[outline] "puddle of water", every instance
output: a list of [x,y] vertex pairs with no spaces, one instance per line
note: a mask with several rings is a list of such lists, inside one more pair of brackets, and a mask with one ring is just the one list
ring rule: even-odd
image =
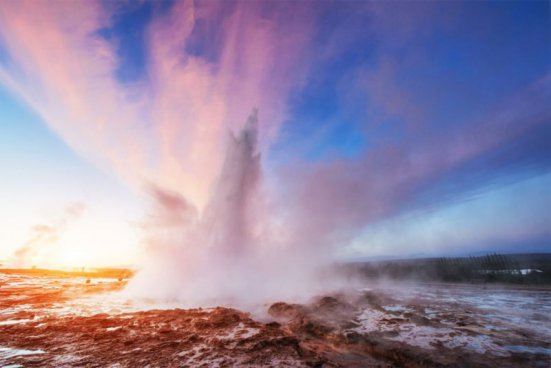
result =
[[551,356],[551,348],[538,347],[522,346],[514,346],[510,345],[503,347],[507,350],[513,352],[525,353],[540,354],[545,354]]
[[18,349],[6,347],[0,347],[0,358],[12,358],[14,357],[28,355],[43,354],[46,352],[42,350],[34,350]]
[[[508,356],[513,352],[549,354],[551,349],[543,342],[551,340],[551,326],[546,315],[551,314],[551,292],[547,290],[537,290],[513,288],[486,288],[480,285],[450,285],[444,284],[416,285],[403,285],[397,284],[375,292],[381,292],[395,301],[383,306],[383,310],[367,308],[356,318],[361,326],[354,330],[360,333],[379,332],[395,334],[389,340],[400,341],[410,345],[430,349],[436,345],[442,345],[450,349],[459,348],[483,354],[490,354],[498,356]],[[411,312],[413,317],[405,318],[405,312]],[[410,309],[410,305],[417,305],[421,308]],[[524,342],[518,341],[520,337]]]

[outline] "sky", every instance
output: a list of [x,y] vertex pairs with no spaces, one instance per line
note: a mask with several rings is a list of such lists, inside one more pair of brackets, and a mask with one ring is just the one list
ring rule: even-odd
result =
[[254,109],[258,109],[259,149],[264,187],[275,216],[292,230],[300,228],[302,242],[332,243],[319,249],[340,258],[432,256],[551,251],[551,14],[549,1],[509,2],[373,2],[95,1],[79,2],[59,0],[52,2],[0,0],[0,260],[8,260],[31,244],[30,262],[53,266],[137,265],[144,257],[144,225],[151,217],[151,187],[160,188],[183,197],[200,212],[206,208],[217,182],[230,132],[238,131]]

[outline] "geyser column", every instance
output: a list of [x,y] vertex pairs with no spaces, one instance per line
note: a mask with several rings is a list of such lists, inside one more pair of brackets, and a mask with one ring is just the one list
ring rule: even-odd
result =
[[246,252],[252,240],[254,225],[254,203],[257,198],[260,175],[260,155],[257,151],[257,110],[255,109],[247,121],[246,125],[236,134],[230,133],[227,149],[219,177],[215,185],[205,212],[203,227],[208,240],[209,247],[223,256],[235,256]]

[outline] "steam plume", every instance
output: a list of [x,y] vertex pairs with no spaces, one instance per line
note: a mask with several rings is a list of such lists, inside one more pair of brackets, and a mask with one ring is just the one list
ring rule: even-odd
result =
[[151,218],[149,243],[153,256],[151,260],[129,284],[128,291],[134,295],[176,300],[190,304],[244,303],[279,297],[289,297],[306,292],[316,292],[312,282],[321,262],[311,254],[305,259],[306,252],[292,249],[294,237],[275,237],[278,214],[267,210],[268,203],[263,195],[260,155],[257,151],[257,114],[255,110],[238,134],[230,134],[222,167],[207,206],[202,215],[183,198],[158,187],[152,188],[157,214]]

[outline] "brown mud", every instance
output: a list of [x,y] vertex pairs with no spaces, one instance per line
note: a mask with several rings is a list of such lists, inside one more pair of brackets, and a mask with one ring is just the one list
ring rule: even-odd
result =
[[[124,280],[48,274],[38,275],[10,273],[0,278],[0,366],[25,367],[279,367],[549,367],[550,356],[545,352],[549,345],[544,336],[527,330],[487,329],[474,310],[463,310],[459,313],[442,311],[435,314],[425,313],[418,300],[404,308],[389,309],[384,307],[395,303],[393,297],[383,292],[365,291],[347,295],[332,295],[318,298],[306,304],[275,303],[268,307],[266,320],[256,321],[248,314],[231,308],[150,310],[130,312],[119,306],[106,313],[74,312],[74,306],[83,298],[94,296],[96,305],[101,303],[101,296],[123,289]],[[543,351],[503,351],[499,353],[468,348],[481,335],[493,337],[496,349],[507,344],[518,346],[544,346]],[[418,343],[426,330],[434,334],[426,343]],[[420,333],[412,343],[408,339],[413,332]],[[456,339],[465,343],[449,344]]]

